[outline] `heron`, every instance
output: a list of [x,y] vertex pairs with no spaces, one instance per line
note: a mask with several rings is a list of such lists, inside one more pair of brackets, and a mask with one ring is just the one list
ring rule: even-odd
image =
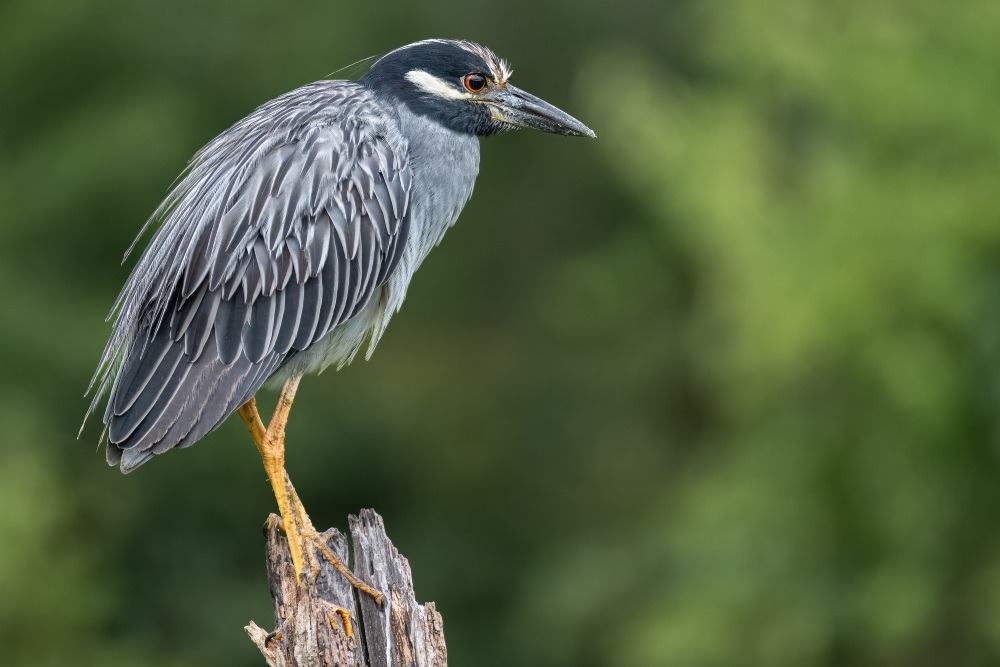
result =
[[[350,363],[364,346],[369,358],[394,314],[399,310],[416,270],[456,220],[471,195],[479,169],[480,138],[523,127],[566,136],[597,136],[587,126],[554,106],[510,83],[512,68],[485,46],[464,40],[430,39],[402,46],[378,58],[358,80],[322,80],[297,88],[260,106],[200,149],[143,227],[126,258],[151,226],[156,228],[107,317],[115,322],[88,391],[95,393],[87,415],[108,395],[103,417],[107,462],[127,474],[163,453],[195,444],[236,411],[247,427],[258,450],[277,504],[297,581],[307,559],[315,572],[317,550],[357,587],[381,599],[330,553],[314,528],[285,470],[285,426],[302,375]],[[257,409],[255,395],[264,386],[279,388],[278,402],[266,427]]]

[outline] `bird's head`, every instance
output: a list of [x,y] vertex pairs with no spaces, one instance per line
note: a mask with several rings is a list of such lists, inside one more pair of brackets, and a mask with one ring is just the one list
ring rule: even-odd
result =
[[510,84],[511,68],[488,49],[472,42],[452,40],[425,40],[399,48],[379,58],[359,81],[380,94],[406,104],[415,112],[435,119],[453,130],[483,136],[523,127],[528,127],[555,134],[595,137],[594,132],[575,118],[537,97]]

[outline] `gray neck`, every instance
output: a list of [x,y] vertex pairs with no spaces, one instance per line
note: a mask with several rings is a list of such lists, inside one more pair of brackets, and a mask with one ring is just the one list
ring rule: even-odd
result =
[[411,190],[409,235],[398,266],[388,280],[383,295],[381,323],[377,328],[379,336],[392,314],[401,306],[411,278],[429,252],[440,242],[448,228],[453,225],[472,192],[479,165],[479,143],[476,136],[454,132],[429,119],[401,106],[399,110],[400,130],[407,141],[414,182]]
[[472,193],[479,166],[479,140],[473,135],[455,132],[424,116],[417,115],[404,106],[399,111],[401,131],[409,143],[409,151],[414,177],[411,225],[407,251],[412,251],[414,272],[429,251],[440,242],[444,234],[454,223]]

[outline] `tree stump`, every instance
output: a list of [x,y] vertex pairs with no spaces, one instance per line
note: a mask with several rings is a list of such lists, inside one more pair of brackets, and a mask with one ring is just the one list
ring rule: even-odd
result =
[[[367,509],[348,519],[354,551],[354,574],[384,595],[381,606],[369,595],[357,592],[325,559],[319,557],[320,570],[315,577],[307,564],[296,583],[286,538],[278,528],[278,516],[271,515],[265,525],[267,570],[275,611],[275,630],[269,633],[251,621],[246,630],[271,667],[447,667],[447,658],[442,619],[432,602],[420,606],[415,600],[410,564],[395,548],[386,534],[382,518],[374,510]],[[322,534],[328,547],[343,563],[348,564],[348,539],[335,528]]]

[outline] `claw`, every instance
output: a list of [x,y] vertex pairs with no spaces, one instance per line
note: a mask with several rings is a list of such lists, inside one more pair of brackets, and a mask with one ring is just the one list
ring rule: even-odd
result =
[[346,609],[333,604],[325,600],[321,600],[334,611],[327,614],[328,621],[333,629],[338,629],[335,617],[339,616],[346,635],[349,639],[354,637],[352,620],[350,611]]

